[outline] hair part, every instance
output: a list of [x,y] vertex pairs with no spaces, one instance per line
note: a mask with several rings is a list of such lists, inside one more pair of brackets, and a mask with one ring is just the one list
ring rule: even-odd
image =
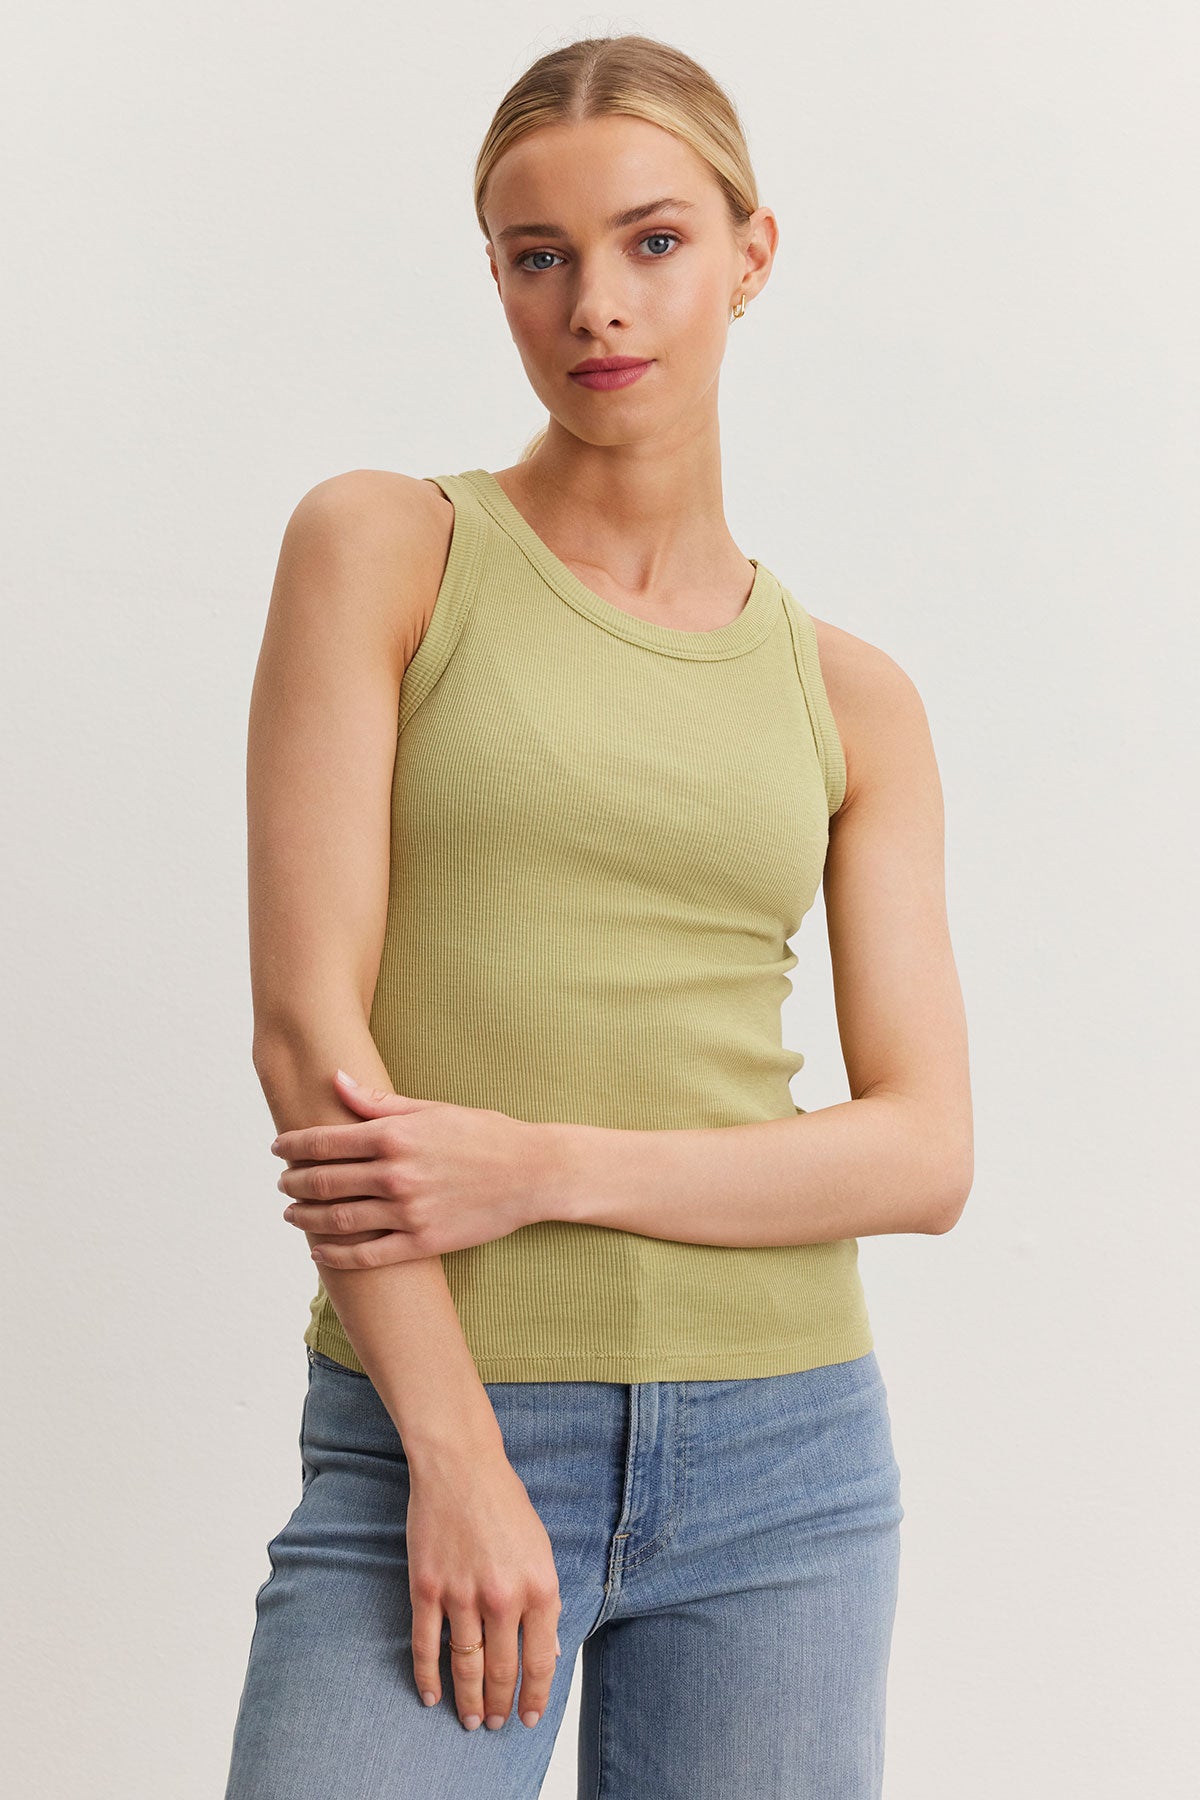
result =
[[[474,178],[474,199],[477,221],[486,238],[488,229],[484,213],[488,181],[499,158],[524,135],[548,124],[580,122],[599,116],[621,115],[642,119],[674,134],[708,165],[722,192],[733,228],[740,231],[759,205],[757,184],[743,127],[733,100],[703,66],[675,46],[639,34],[581,39],[547,53],[532,64],[510,88],[499,103],[477,157]],[[519,460],[528,460],[547,436],[544,427],[526,445]]]

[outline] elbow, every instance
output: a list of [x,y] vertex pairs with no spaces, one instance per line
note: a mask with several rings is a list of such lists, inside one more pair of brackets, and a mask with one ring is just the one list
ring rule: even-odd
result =
[[911,1210],[903,1209],[911,1223],[899,1228],[927,1235],[941,1235],[951,1230],[961,1217],[973,1185],[974,1169],[973,1119],[969,1100],[952,1105],[903,1096],[905,1188],[912,1195]]
[[941,1235],[953,1229],[961,1217],[973,1185],[974,1169],[974,1136],[970,1107],[954,1111],[942,1109],[931,1119],[927,1116],[921,1136],[923,1148],[925,1206],[921,1230],[931,1235]]
[[269,1016],[261,1014],[255,1017],[251,1051],[254,1070],[263,1084],[282,1075],[286,1078],[296,1066],[307,1063],[316,1051],[324,1059],[330,1055],[329,1045],[340,1041],[343,1035],[360,1033],[366,1016],[350,997],[341,1003],[327,1002],[322,1006],[310,1005],[272,1012]]
[[304,1060],[305,1047],[302,1035],[294,1031],[255,1031],[252,1047],[252,1061],[254,1070],[264,1094],[270,1104],[271,1096],[282,1086],[294,1083],[297,1068]]
[[264,1085],[274,1074],[288,1051],[286,1041],[275,1035],[269,1036],[265,1033],[256,1031],[251,1047],[252,1065],[260,1083]]
[[925,1228],[930,1235],[942,1235],[954,1228],[962,1215],[973,1184],[973,1157],[968,1149],[967,1155],[948,1170],[943,1162],[939,1171],[942,1178],[937,1187],[939,1200]]

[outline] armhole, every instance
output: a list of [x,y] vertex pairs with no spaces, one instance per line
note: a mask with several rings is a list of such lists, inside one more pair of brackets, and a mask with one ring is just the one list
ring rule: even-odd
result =
[[400,689],[397,733],[402,732],[419,705],[433,689],[449,661],[469,615],[475,592],[475,575],[483,539],[482,523],[477,505],[466,483],[456,474],[422,478],[439,488],[452,503],[454,515],[445,567],[427,628],[404,672]]
[[815,626],[806,610],[786,588],[784,595],[798,671],[817,748],[825,785],[829,817],[837,812],[845,797],[847,774],[844,750],[833,715],[820,666]]

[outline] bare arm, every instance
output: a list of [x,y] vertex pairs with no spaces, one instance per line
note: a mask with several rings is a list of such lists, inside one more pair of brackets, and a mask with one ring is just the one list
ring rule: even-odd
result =
[[[251,699],[247,767],[249,911],[255,1066],[278,1130],[356,1120],[333,1087],[333,1072],[340,1065],[370,1085],[392,1088],[368,1024],[384,931],[389,877],[391,787],[400,679],[421,637],[444,564],[445,539],[422,482],[364,469],[321,482],[299,502],[285,532]],[[503,1449],[494,1412],[467,1347],[438,1255],[376,1270],[323,1270],[324,1284],[355,1351],[389,1410],[409,1454],[438,1461]],[[328,1241],[327,1234],[311,1231],[309,1245]]]

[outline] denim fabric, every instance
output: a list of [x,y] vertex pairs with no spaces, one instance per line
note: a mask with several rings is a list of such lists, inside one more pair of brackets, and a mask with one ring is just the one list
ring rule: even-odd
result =
[[307,1347],[309,1383],[301,1420],[302,1494],[293,1515],[267,1548],[271,1571],[255,1598],[256,1619],[234,1735],[226,1800],[529,1800],[539,1795],[582,1649],[578,1800],[878,1800],[882,1790],[886,1682],[897,1590],[902,1506],[884,1382],[873,1351],[853,1360],[777,1376],[726,1381],[487,1383],[507,1452],[551,1538],[563,1607],[558,1626],[562,1650],[544,1717],[530,1729],[512,1712],[501,1729],[464,1730],[457,1713],[444,1621],[441,1702],[426,1709],[413,1682],[406,1534],[408,1468],[399,1435],[371,1381]]

